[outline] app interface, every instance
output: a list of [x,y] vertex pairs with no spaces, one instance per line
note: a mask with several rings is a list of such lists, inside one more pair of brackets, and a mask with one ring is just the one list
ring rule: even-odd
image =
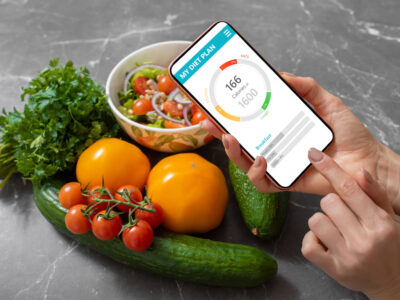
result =
[[329,129],[290,89],[227,23],[221,22],[215,26],[172,66],[171,73],[185,88],[228,132],[234,136],[253,158],[261,155],[265,157],[268,165],[267,172],[277,183],[284,187],[290,186],[309,164],[307,154],[310,146],[322,150],[329,144],[333,137]]

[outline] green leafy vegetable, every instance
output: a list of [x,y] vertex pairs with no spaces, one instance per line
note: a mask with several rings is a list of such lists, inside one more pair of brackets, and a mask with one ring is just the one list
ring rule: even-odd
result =
[[104,88],[90,78],[88,69],[80,67],[75,68],[72,62],[68,61],[64,66],[58,66],[59,59],[55,59],[49,62],[50,67],[43,70],[29,84],[23,91],[21,98],[23,102],[27,96],[28,100],[22,113],[16,110],[6,113],[3,109],[3,116],[0,116],[1,137],[0,150],[0,176],[3,180],[1,186],[15,172],[20,172],[28,179],[37,182],[60,171],[72,170],[77,159],[84,149],[99,139],[118,135],[121,129],[115,121],[107,104]]

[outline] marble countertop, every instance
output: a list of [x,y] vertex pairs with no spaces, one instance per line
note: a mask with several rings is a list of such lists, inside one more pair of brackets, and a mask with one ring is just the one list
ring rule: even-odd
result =
[[[342,99],[378,139],[399,153],[400,149],[400,24],[400,2],[396,0],[373,1],[365,0],[242,1],[238,0],[202,1],[126,1],[70,0],[66,1],[28,0],[0,0],[0,106],[10,110],[14,107],[21,109],[24,104],[18,99],[22,89],[52,58],[60,57],[62,61],[71,60],[80,65],[86,65],[95,79],[104,85],[110,70],[120,59],[136,49],[155,42],[171,40],[192,40],[215,20],[224,19],[232,23],[276,69],[314,77],[328,90]],[[227,213],[222,226],[206,236],[213,239],[255,246],[269,253],[278,260],[279,274],[271,281],[255,288],[247,289],[208,287],[164,278],[135,270],[115,262],[82,246],[58,233],[41,215],[33,202],[32,184],[23,182],[20,176],[14,176],[0,194],[0,283],[1,299],[257,299],[365,299],[362,294],[350,291],[342,287],[304,259],[300,251],[302,238],[306,231],[308,218],[319,209],[319,196],[291,193],[289,214],[281,236],[273,241],[261,241],[251,236],[244,225],[231,189]],[[227,174],[227,160],[220,142],[215,141],[197,152],[215,163]],[[147,150],[153,164],[164,155]]]

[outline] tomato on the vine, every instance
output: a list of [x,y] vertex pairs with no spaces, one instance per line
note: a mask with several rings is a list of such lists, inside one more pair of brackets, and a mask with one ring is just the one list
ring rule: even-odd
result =
[[123,232],[122,237],[124,243],[130,250],[137,251],[143,251],[147,249],[152,243],[154,235],[152,227],[147,222],[143,220],[139,220],[136,225],[125,229]]
[[59,199],[60,203],[63,207],[68,209],[75,205],[80,204],[85,204],[86,202],[86,197],[82,195],[81,187],[80,183],[76,182],[69,182],[62,187],[59,192]]
[[[149,223],[149,225],[153,228],[155,228],[162,224],[163,218],[163,212],[162,208],[159,204],[155,203],[152,203],[152,204],[153,209],[157,212],[153,213],[148,211],[141,210],[139,209],[135,211],[135,217],[139,220],[143,220]],[[147,204],[143,207],[149,209],[151,208],[151,206]]]
[[[142,201],[142,194],[139,188],[136,187],[131,185],[125,185],[120,187],[117,191],[114,196],[115,200],[127,202],[119,193],[121,193],[125,190],[127,191],[131,191],[129,195],[129,199],[131,203],[136,204],[137,204]],[[128,211],[134,208],[127,205],[119,204],[117,206],[120,211],[127,212],[128,214]]]
[[141,98],[137,100],[136,100],[133,105],[132,107],[132,111],[134,115],[144,115],[148,112],[154,110],[151,100],[146,98]]
[[171,79],[168,75],[162,75],[164,76],[160,76],[158,80],[158,88],[160,92],[163,92],[168,95],[170,93],[176,88],[176,85]]
[[142,76],[140,76],[136,78],[134,82],[134,88],[137,93],[141,95],[145,95],[146,92],[145,92],[148,87],[147,82],[147,78]]
[[[93,202],[99,202],[94,199],[97,198],[101,199],[110,200],[111,199],[110,195],[106,194],[100,196],[100,192],[95,190],[98,190],[102,188],[101,186],[94,186],[94,187],[90,189],[90,193],[87,197],[87,204],[89,205]],[[95,212],[97,213],[101,211],[106,209],[108,204],[107,202],[103,202],[98,204],[94,207]],[[106,188],[110,191],[107,187]]]
[[104,216],[107,211],[103,210],[96,215],[92,221],[92,232],[98,239],[103,240],[110,240],[116,237],[120,231],[122,227],[122,222],[120,216],[113,211],[111,211],[111,218],[107,219]]
[[68,211],[65,217],[65,224],[68,230],[73,233],[76,234],[83,234],[91,230],[91,225],[89,219],[85,216],[83,215],[82,210],[86,209],[87,206],[82,204],[78,204],[73,206],[68,210]]

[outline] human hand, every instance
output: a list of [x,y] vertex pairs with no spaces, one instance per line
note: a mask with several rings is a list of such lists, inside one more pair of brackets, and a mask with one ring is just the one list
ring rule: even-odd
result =
[[[390,150],[377,141],[359,120],[340,99],[331,94],[324,89],[312,78],[299,77],[286,73],[280,73],[286,82],[302,97],[314,106],[316,112],[333,130],[335,138],[331,146],[325,152],[331,157],[349,174],[354,177],[359,169],[363,167],[376,178],[385,180],[384,185],[394,200],[394,193],[400,198],[400,192],[398,188],[398,183],[400,179],[400,168],[389,173],[391,163],[387,163],[387,156],[396,155],[392,152],[387,154]],[[249,178],[260,192],[275,192],[280,190],[264,175],[267,165],[264,157],[258,157],[253,164],[242,152],[237,140],[232,135],[223,135],[223,141],[227,155],[235,164],[248,174]],[[318,172],[311,168],[288,190],[326,195],[334,190],[331,184]],[[218,138],[222,139],[222,132],[209,120],[204,120],[201,125],[206,130]],[[390,180],[390,189],[386,180]],[[398,165],[400,165],[398,157],[397,159]]]
[[346,172],[329,156],[315,149],[310,149],[309,158],[318,173],[330,183],[335,192],[327,195],[321,201],[321,206],[323,213],[317,212],[308,221],[310,230],[303,239],[302,252],[306,258],[344,286],[350,289],[364,292],[371,299],[400,299],[400,221],[395,215],[394,211],[385,191],[371,175],[363,169],[358,171],[354,178]]

